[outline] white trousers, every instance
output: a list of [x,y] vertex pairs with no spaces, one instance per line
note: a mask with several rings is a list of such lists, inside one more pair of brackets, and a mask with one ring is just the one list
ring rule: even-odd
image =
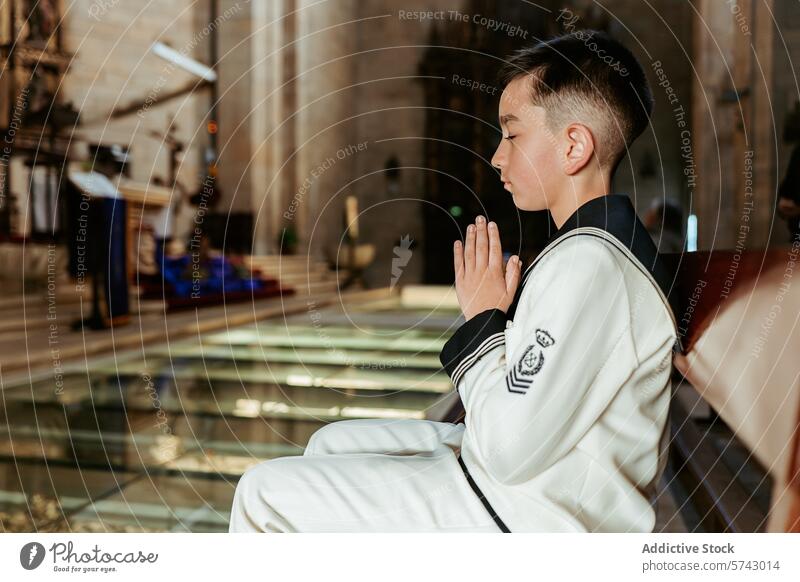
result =
[[246,471],[238,483],[233,500],[229,532],[500,532],[499,528],[470,486],[455,456],[460,449],[464,426],[424,420],[368,420],[339,421],[325,426],[312,435],[303,456],[277,458],[259,464]]

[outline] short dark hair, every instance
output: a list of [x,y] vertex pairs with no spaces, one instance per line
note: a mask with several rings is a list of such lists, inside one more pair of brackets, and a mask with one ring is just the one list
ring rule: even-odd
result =
[[530,94],[532,103],[545,109],[549,126],[554,129],[574,121],[582,121],[595,132],[600,164],[614,171],[629,147],[648,125],[653,106],[653,97],[643,68],[630,50],[607,34],[596,30],[577,30],[513,53],[499,70],[499,83],[504,86],[524,74],[530,78]]

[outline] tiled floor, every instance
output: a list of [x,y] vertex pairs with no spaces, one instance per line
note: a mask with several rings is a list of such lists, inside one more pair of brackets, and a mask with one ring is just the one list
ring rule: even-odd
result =
[[161,345],[93,361],[88,368],[67,370],[59,387],[50,375],[4,388],[0,422],[0,519],[5,529],[63,531],[226,531],[235,483],[243,471],[260,460],[302,453],[310,435],[327,422],[352,418],[429,418],[433,406],[453,390],[437,359],[456,313],[438,313],[438,324],[409,329],[397,327],[398,321],[415,322],[415,312],[391,311],[392,325],[383,325],[386,313],[361,306],[348,311],[363,327],[335,312],[318,311],[310,321],[308,313],[286,321],[264,322]]
[[[59,386],[50,375],[3,388],[0,423],[0,531],[226,531],[235,484],[244,470],[263,459],[301,454],[311,434],[328,422],[352,418],[440,418],[443,399],[453,399],[452,386],[437,361],[440,348],[454,329],[457,313],[443,308],[433,312],[407,309],[385,301],[348,308],[346,312],[331,308],[210,333],[195,339],[152,345],[91,362],[90,367],[67,369]],[[665,475],[658,501],[656,532],[694,531],[698,527],[690,505],[681,497],[680,486]],[[744,479],[756,477],[745,466]]]

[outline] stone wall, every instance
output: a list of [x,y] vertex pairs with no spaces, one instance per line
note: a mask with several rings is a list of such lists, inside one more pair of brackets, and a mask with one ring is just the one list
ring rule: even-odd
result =
[[[366,276],[370,286],[389,284],[395,248],[404,235],[415,241],[411,258],[403,273],[403,283],[420,282],[426,248],[422,225],[426,163],[424,156],[424,99],[418,67],[436,20],[403,17],[399,12],[466,10],[466,0],[354,1],[275,0],[270,2],[220,0],[219,43],[219,184],[223,195],[218,212],[252,213],[254,220],[253,250],[257,253],[276,252],[281,230],[290,226],[300,237],[299,251],[321,259],[336,256],[342,239],[344,198],[355,194],[361,207],[360,236],[376,246],[376,261]],[[711,230],[717,223],[720,246],[733,244],[741,179],[721,171],[714,152],[722,151],[730,161],[741,146],[730,107],[718,104],[729,88],[724,63],[737,62],[736,25],[729,4],[699,1],[695,4],[715,36],[702,33],[691,5],[673,0],[653,0],[646,9],[625,0],[608,0],[603,17],[610,31],[633,49],[647,69],[657,102],[651,128],[637,141],[615,179],[614,190],[631,194],[641,216],[655,199],[672,198],[698,213],[701,222],[701,247],[711,245]],[[202,174],[202,152],[208,142],[204,120],[209,105],[207,92],[147,108],[142,114],[105,124],[112,108],[177,88],[193,79],[181,70],[165,70],[165,62],[147,51],[151,43],[159,38],[207,63],[210,57],[204,26],[208,19],[208,3],[185,0],[141,6],[134,3],[77,0],[66,16],[66,48],[77,54],[63,91],[84,113],[83,139],[131,145],[135,180],[166,175],[167,151],[152,132],[163,132],[174,116],[180,139],[188,144],[180,169],[181,182],[195,189]],[[769,78],[775,89],[775,120],[780,124],[794,95],[791,76],[777,73]],[[682,157],[683,130],[674,108],[685,108],[693,158]],[[764,105],[753,99],[754,126],[762,137],[772,131],[759,113]],[[795,33],[793,8],[780,4],[789,44]],[[384,169],[392,158],[400,165],[397,184],[391,184]],[[787,73],[791,68],[787,57],[775,57],[774,67]],[[759,171],[774,171],[776,161],[759,157]],[[695,171],[702,184],[692,183],[683,170]],[[563,5],[577,11],[587,4],[577,0]],[[761,43],[779,40],[761,34]]]
[[[67,101],[72,101],[81,112],[81,128],[73,145],[74,157],[87,156],[85,145],[89,142],[126,145],[131,149],[131,178],[145,182],[154,177],[167,178],[168,153],[161,137],[173,121],[177,128],[175,137],[187,146],[180,162],[179,181],[191,190],[199,185],[201,151],[206,143],[205,127],[200,118],[207,109],[207,92],[180,98],[164,104],[152,104],[156,98],[198,80],[193,76],[169,64],[148,50],[157,39],[192,57],[209,42],[199,24],[208,21],[203,3],[185,0],[144,4],[118,1],[74,0],[64,14],[64,48],[75,55],[61,91]],[[110,112],[136,102],[145,102],[134,113],[118,120],[109,120]]]

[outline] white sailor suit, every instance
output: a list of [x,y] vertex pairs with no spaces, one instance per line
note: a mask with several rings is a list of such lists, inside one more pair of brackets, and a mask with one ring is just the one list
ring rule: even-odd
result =
[[510,311],[486,310],[462,325],[442,348],[441,359],[456,388],[466,413],[464,424],[414,420],[355,420],[332,423],[314,433],[303,456],[272,459],[246,471],[235,491],[229,531],[365,532],[370,531],[652,532],[655,523],[654,492],[665,464],[672,353],[678,345],[675,319],[667,298],[670,280],[653,243],[626,195],[608,195],[582,205],[557,232],[525,272]]

